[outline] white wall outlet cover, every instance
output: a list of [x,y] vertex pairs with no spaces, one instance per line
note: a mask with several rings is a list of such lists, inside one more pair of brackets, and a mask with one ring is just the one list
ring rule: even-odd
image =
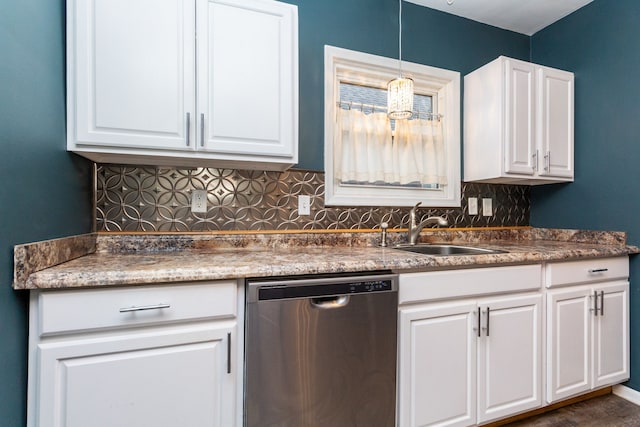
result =
[[310,196],[306,195],[299,195],[298,198],[298,215],[302,216],[303,215],[310,215]]
[[196,213],[207,213],[207,190],[193,190],[191,196],[191,212]]
[[483,211],[483,216],[491,216],[493,215],[492,200],[491,198],[484,198],[482,199],[483,205],[482,209]]
[[478,213],[478,199],[475,197],[472,197],[468,198],[468,214],[471,215],[477,215]]

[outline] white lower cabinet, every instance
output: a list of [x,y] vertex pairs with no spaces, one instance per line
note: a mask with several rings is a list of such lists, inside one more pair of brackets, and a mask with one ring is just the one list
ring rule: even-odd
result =
[[479,308],[486,320],[486,327],[481,329],[482,336],[478,337],[478,401],[477,423],[483,423],[538,407],[542,404],[542,297],[539,293],[519,296],[512,296],[483,300]]
[[237,403],[237,386],[243,367],[238,363],[237,286],[235,281],[217,283],[75,291],[45,291],[32,294],[31,303],[29,395],[29,425],[43,427],[182,426],[236,426],[239,410]]
[[[548,286],[563,286],[547,290],[547,402],[553,402],[606,386],[622,382],[629,379],[629,284],[626,279],[628,260],[624,257],[616,259],[584,261],[552,265],[547,268]],[[580,278],[579,286],[570,286],[572,283],[559,283],[560,275],[554,269],[575,270],[574,277]],[[585,281],[595,283],[581,284]]]
[[399,326],[400,330],[399,387],[398,405],[399,417],[399,426],[430,426],[434,425],[453,426],[473,425],[476,414],[476,355],[475,334],[473,330],[475,307],[473,302],[466,303],[428,304],[413,308],[401,308]]
[[[463,279],[468,281],[475,276],[476,286],[484,286],[487,293],[506,287],[504,281],[523,275],[517,284],[523,291],[541,288],[541,266],[537,265],[429,273],[414,273],[420,276],[401,275],[400,284],[401,305],[399,311],[399,373],[398,406],[399,426],[469,426],[484,423],[538,407],[542,404],[542,296],[540,292],[511,293],[488,297],[477,297],[451,301],[412,304],[403,298],[403,276],[410,287],[418,276],[427,289],[432,281],[444,287]],[[495,281],[482,284],[483,276],[488,274]]]

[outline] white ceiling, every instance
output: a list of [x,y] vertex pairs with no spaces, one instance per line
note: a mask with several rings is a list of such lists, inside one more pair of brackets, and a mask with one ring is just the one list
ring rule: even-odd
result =
[[470,19],[476,21],[527,35],[531,35],[589,3],[594,0],[452,0],[405,0],[420,5]]

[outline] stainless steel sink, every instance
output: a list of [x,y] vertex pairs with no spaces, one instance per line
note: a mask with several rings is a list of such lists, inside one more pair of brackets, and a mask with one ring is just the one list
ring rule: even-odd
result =
[[455,245],[433,244],[418,244],[414,245],[404,244],[395,246],[394,249],[397,249],[422,254],[440,256],[463,255],[478,255],[487,254],[506,253],[506,251],[483,248]]

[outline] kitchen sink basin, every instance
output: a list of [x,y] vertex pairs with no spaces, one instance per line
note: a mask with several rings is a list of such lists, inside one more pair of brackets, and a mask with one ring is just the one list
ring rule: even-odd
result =
[[477,255],[488,254],[505,253],[506,251],[483,248],[455,245],[433,244],[420,244],[412,245],[407,244],[403,245],[398,245],[393,248],[397,249],[422,254],[440,256],[463,255]]

